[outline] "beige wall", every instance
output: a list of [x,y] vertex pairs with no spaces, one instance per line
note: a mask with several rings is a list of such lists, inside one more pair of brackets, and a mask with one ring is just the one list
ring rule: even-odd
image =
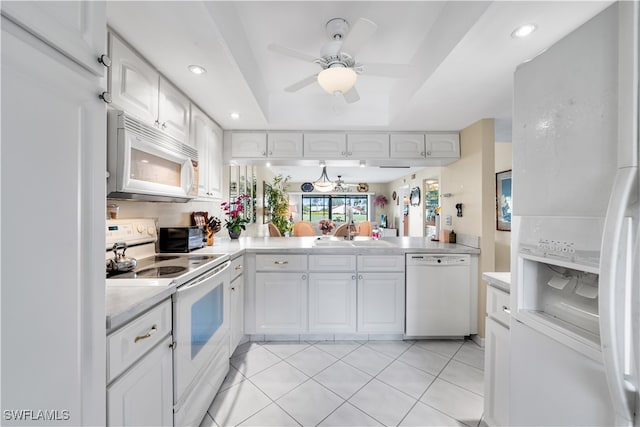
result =
[[[511,232],[505,231],[498,231],[496,228],[495,233],[495,271],[504,272],[510,271],[510,266]],[[512,143],[495,143],[495,173],[512,169]]]
[[220,208],[220,201],[193,202],[183,203],[157,202],[148,202],[117,200],[107,200],[107,204],[115,204],[119,206],[119,214],[118,218],[157,218],[159,227],[187,226],[191,225],[191,213],[195,211],[205,211],[212,215],[217,216],[222,219],[222,211]]

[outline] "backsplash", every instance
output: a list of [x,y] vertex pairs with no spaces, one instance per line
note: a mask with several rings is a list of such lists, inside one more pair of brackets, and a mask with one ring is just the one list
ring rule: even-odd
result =
[[133,218],[156,218],[158,222],[158,227],[184,226],[191,226],[191,213],[194,211],[205,211],[212,215],[216,216],[224,221],[224,216],[219,201],[193,201],[185,203],[155,202],[143,202],[120,200],[107,200],[108,205],[115,204],[119,206],[118,218],[122,219]]

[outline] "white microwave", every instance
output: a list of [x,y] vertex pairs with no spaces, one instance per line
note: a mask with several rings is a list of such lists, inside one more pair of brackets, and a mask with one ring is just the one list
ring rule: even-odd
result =
[[198,153],[196,149],[181,142],[169,135],[136,119],[122,111],[109,110],[107,122],[107,197],[111,199],[128,199],[137,200],[186,202],[197,197],[198,181]]

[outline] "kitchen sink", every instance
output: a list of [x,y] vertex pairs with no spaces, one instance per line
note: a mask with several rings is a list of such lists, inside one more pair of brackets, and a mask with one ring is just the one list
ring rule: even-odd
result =
[[358,247],[394,247],[395,245],[387,241],[381,240],[355,240],[351,242],[353,246]]
[[345,240],[339,239],[341,240],[335,239],[320,239],[314,241],[313,245],[317,247],[351,247],[353,246],[351,241]]

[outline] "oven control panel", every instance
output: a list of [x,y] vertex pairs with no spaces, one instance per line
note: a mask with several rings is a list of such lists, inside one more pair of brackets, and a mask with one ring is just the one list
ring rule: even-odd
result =
[[156,224],[154,219],[143,218],[141,219],[110,219],[106,221],[106,249],[111,249],[114,243],[119,242],[124,242],[130,245],[153,242],[157,240]]

